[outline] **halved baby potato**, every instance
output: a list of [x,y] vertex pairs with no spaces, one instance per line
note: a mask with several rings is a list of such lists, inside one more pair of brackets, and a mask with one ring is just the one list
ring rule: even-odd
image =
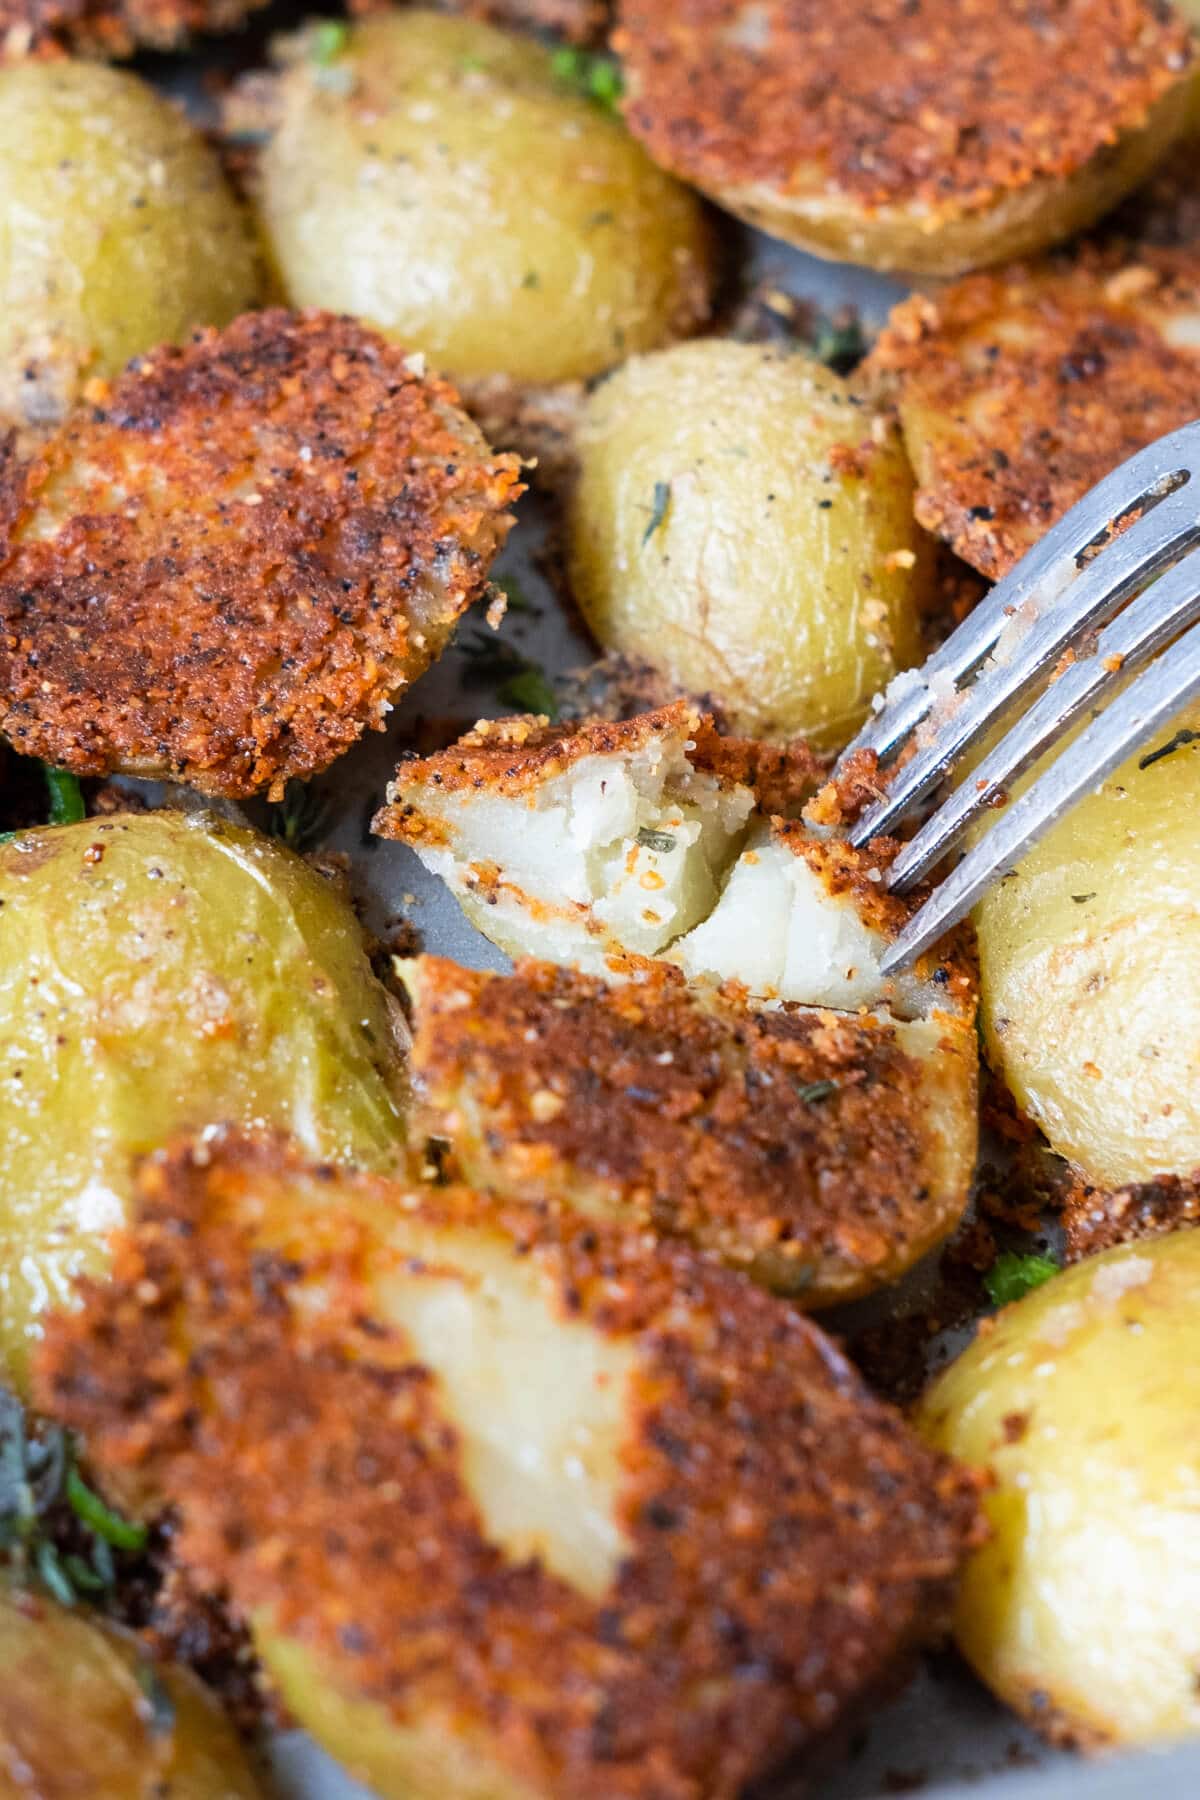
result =
[[259,1648],[295,1716],[387,1800],[617,1800],[689,1792],[729,1800],[827,1735],[940,1621],[977,1521],[974,1480],[919,1443],[809,1321],[693,1251],[620,1228],[448,1187],[416,1189],[301,1165],[270,1145],[213,1141],[144,1166],[138,1224],[119,1242],[115,1283],[89,1286],[83,1312],[56,1319],[41,1365],[40,1400],[86,1437],[94,1463],[123,1498],[168,1501],[178,1510],[177,1554],[253,1622]]
[[969,1012],[910,1022],[790,1006],[751,1010],[740,988],[687,987],[679,972],[659,963],[616,985],[540,963],[521,963],[513,976],[479,974],[429,956],[398,966],[413,999],[414,1128],[450,1143],[455,1164],[470,1182],[516,1197],[560,1202],[592,1218],[643,1222],[659,1235],[687,1238],[810,1308],[849,1299],[893,1281],[954,1228],[963,1213],[975,1156],[974,1036]]
[[955,1611],[957,1640],[970,1663],[995,1692],[1039,1730],[1085,1746],[1159,1743],[1200,1733],[1200,1532],[1196,1527],[1200,1474],[1200,1234],[1185,1232],[1087,1259],[1003,1311],[931,1387],[917,1421],[931,1443],[991,1473],[995,1482],[984,1498],[992,1534],[969,1562]]
[[328,881],[274,841],[208,816],[156,811],[28,831],[0,846],[0,1361],[7,1380],[24,1386],[28,1356],[47,1309],[68,1302],[74,1276],[107,1268],[109,1235],[127,1215],[133,1192],[133,1159],[176,1133],[232,1120],[287,1128],[312,1156],[393,1169],[403,1162],[406,1077],[390,1001],[369,968],[359,924]]
[[915,296],[896,307],[867,367],[895,399],[917,482],[916,516],[965,560],[993,579],[1002,575],[1068,508],[1122,461],[1158,437],[1200,416],[1200,246],[1134,247],[1119,242],[1106,248],[1086,247],[1073,256],[974,276],[934,294]]
[[653,164],[620,120],[557,79],[551,51],[536,39],[419,8],[387,10],[349,26],[320,23],[279,46],[283,63],[271,104],[272,126],[255,181],[260,227],[270,260],[288,301],[355,314],[462,381],[498,376],[541,384],[587,379],[621,359],[694,330],[708,314],[711,244],[699,200]]
[[1195,56],[1187,24],[1156,0],[1063,0],[1053,9],[961,5],[961,0],[926,0],[918,9],[901,0],[831,12],[823,0],[620,0],[618,45],[627,79],[626,118],[656,159],[750,223],[815,253],[882,268],[945,276],[1038,249],[1084,228],[1138,183],[1187,126],[1195,90]]
[[709,339],[630,360],[588,397],[573,442],[579,467],[568,500],[568,566],[574,596],[599,643],[652,665],[678,690],[712,699],[731,728],[752,736],[784,739],[800,734],[822,748],[838,748],[854,734],[876,692],[921,655],[921,615],[934,598],[933,546],[913,520],[913,477],[893,422],[850,384],[806,352]]
[[0,68],[0,421],[32,437],[61,421],[89,378],[116,376],[132,356],[183,338],[196,325],[224,326],[258,300],[259,274],[250,223],[200,132],[168,101],[133,74],[95,64],[62,60],[14,62]]
[[243,796],[319,772],[372,728],[382,729],[395,697],[441,653],[462,611],[484,592],[489,568],[513,521],[508,506],[523,489],[516,457],[494,456],[449,386],[353,319],[268,309],[139,359],[75,413],[31,461],[0,469],[0,728],[15,748],[84,775],[121,773],[182,779],[208,793]]
[[152,1660],[133,1635],[92,1615],[69,1611],[41,1595],[4,1584],[0,1586],[0,1787],[7,1796],[51,1797],[55,1800],[259,1800],[264,1793],[231,1726],[215,1700],[187,1668]]

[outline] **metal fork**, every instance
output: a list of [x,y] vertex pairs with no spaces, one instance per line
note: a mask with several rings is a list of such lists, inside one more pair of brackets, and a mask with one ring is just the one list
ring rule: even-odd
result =
[[[1200,420],[1165,436],[1121,465],[1072,508],[1004,578],[919,670],[897,676],[838,767],[856,750],[871,749],[885,762],[916,734],[917,746],[880,800],[862,815],[848,835],[856,846],[890,830],[933,792],[972,746],[1023,699],[1031,702],[975,769],[929,817],[893,863],[888,885],[901,894],[933,870],[982,812],[1003,805],[1003,814],[940,884],[890,947],[882,968],[894,973],[928,949],[1076,803],[1167,725],[1200,689]],[[1009,785],[1059,736],[1134,670],[1149,663],[1019,798],[1006,804]]]

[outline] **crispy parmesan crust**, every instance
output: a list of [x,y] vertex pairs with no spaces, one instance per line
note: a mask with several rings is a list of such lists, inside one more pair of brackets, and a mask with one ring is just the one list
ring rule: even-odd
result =
[[631,85],[625,116],[659,162],[712,189],[832,187],[869,209],[911,203],[952,214],[980,208],[1035,181],[1067,178],[1144,121],[1156,101],[1177,84],[1193,57],[1186,24],[1161,0],[1025,0],[1001,7],[992,0],[876,0],[869,6],[834,6],[818,0],[621,0],[617,39]]
[[[1133,452],[1200,414],[1200,254],[1195,247],[1144,247],[1134,254],[1119,245],[1084,249],[1077,256],[971,276],[933,296],[917,296],[898,305],[867,367],[894,390],[918,484],[916,517],[974,567],[997,579],[1083,494]],[[1170,321],[1188,315],[1194,323],[1171,342]]]
[[53,53],[57,47],[88,55],[112,58],[128,56],[140,47],[167,50],[180,47],[196,35],[236,31],[265,0],[129,0],[107,5],[104,0],[4,0],[0,7],[0,45],[4,57],[12,59],[29,53]]
[[[345,1686],[406,1716],[438,1709],[459,1729],[487,1732],[502,1760],[542,1792],[595,1800],[730,1800],[748,1780],[822,1737],[942,1616],[962,1554],[979,1533],[975,1481],[917,1442],[897,1414],[873,1399],[847,1361],[805,1318],[678,1245],[649,1250],[643,1237],[445,1189],[406,1196],[388,1184],[296,1169],[277,1148],[232,1143],[214,1153],[162,1155],[143,1169],[141,1223],[118,1243],[112,1282],[85,1284],[83,1313],[52,1320],[41,1364],[40,1401],[87,1435],[92,1461],[121,1487],[157,1492],[179,1508],[179,1556],[248,1612],[267,1611],[277,1628],[299,1636]],[[633,1342],[637,1357],[620,1504],[630,1549],[609,1592],[593,1602],[533,1561],[516,1566],[485,1540],[434,1385],[395,1332],[364,1313],[365,1268],[378,1246],[347,1197],[465,1228],[493,1228],[556,1289],[562,1314]],[[320,1228],[283,1256],[266,1247],[261,1222],[286,1205],[288,1182],[325,1182]],[[315,1310],[292,1302],[300,1280],[320,1280],[325,1303]]]
[[1162,1176],[1153,1181],[1112,1191],[1095,1189],[1078,1177],[1066,1200],[1062,1216],[1068,1263],[1120,1245],[1200,1225],[1200,1171],[1190,1177]]
[[947,1193],[940,1168],[941,1151],[918,1061],[904,1051],[895,1026],[879,1019],[795,1008],[752,1012],[733,988],[706,996],[689,990],[678,973],[660,964],[618,987],[542,963],[521,963],[511,978],[478,973],[426,956],[413,969],[415,1024],[412,1062],[419,1127],[450,1142],[468,1180],[513,1194],[578,1204],[586,1211],[641,1219],[659,1233],[689,1237],[777,1290],[803,1295],[805,1304],[828,1304],[893,1280],[952,1229],[966,1204],[967,1184]]
[[402,351],[349,319],[274,311],[245,315],[223,332],[201,331],[183,349],[163,348],[137,361],[26,464],[10,454],[0,479],[4,550],[0,573],[0,727],[16,748],[88,776],[122,772],[178,777],[209,793],[240,796],[318,772],[385,718],[391,699],[438,655],[458,616],[479,594],[512,520],[507,508],[522,490],[515,458],[493,457],[446,383],[414,374]]

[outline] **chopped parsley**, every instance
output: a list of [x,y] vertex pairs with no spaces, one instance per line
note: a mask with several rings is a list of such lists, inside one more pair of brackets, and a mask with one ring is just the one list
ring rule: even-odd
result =
[[552,58],[552,73],[559,83],[599,105],[609,112],[616,113],[623,93],[623,79],[619,66],[611,57],[568,46],[561,46],[554,51]]
[[310,60],[320,67],[328,67],[345,49],[349,39],[349,25],[343,21],[327,20],[317,24],[310,33],[308,49]]
[[1059,1272],[1059,1265],[1052,1257],[1037,1253],[1021,1254],[1011,1251],[1003,1251],[983,1278],[984,1286],[993,1305],[1002,1306],[1014,1302],[1050,1279]]
[[643,548],[666,521],[671,502],[671,486],[669,482],[657,481],[654,486],[651,515],[642,537]]
[[325,835],[330,822],[330,803],[314,784],[292,779],[287,784],[283,800],[271,803],[267,809],[266,830],[299,855],[316,847]]

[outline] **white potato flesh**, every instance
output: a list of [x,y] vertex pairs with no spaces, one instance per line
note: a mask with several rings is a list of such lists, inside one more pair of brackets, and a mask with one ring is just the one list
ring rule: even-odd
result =
[[1149,1744],[1200,1733],[1200,1435],[1200,1234],[1188,1231],[1089,1258],[1005,1310],[934,1385],[917,1420],[932,1442],[969,1463],[990,1469],[996,1483],[984,1498],[994,1533],[969,1563],[957,1606],[956,1635],[966,1657],[991,1688],[1032,1722],[1092,1743]]

